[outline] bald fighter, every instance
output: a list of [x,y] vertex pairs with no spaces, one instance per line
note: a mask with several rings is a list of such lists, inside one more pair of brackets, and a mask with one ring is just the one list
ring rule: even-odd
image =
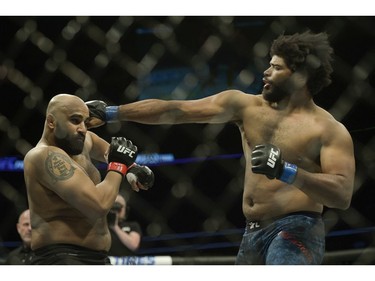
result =
[[214,123],[233,122],[239,126],[246,164],[242,208],[247,222],[245,231],[235,264],[322,264],[325,248],[325,233],[324,224],[321,215],[324,207],[346,210],[350,205],[353,191],[355,168],[355,163],[352,139],[347,129],[328,112],[314,103],[313,97],[331,82],[332,68],[331,64],[333,50],[330,46],[327,33],[315,33],[307,32],[278,36],[271,46],[269,68],[264,71],[264,85],[261,95],[248,94],[237,90],[227,90],[202,99],[181,101],[177,100],[166,101],[154,99],[145,100],[118,106],[107,106],[103,101],[91,101],[89,105],[91,117],[89,126],[99,126],[116,120],[131,121],[148,124]]
[[[124,176],[131,172],[139,150],[131,141],[121,137],[114,137],[110,144],[92,132],[87,130],[87,123],[89,119],[89,111],[87,106],[79,97],[66,94],[60,94],[53,97],[48,104],[43,134],[37,145],[26,154],[24,161],[24,174],[30,211],[32,230],[31,248],[35,254],[30,264],[110,264],[107,253],[111,245],[111,238],[108,228],[106,217],[114,203]],[[107,171],[103,181],[99,172],[93,164],[91,159],[108,163]],[[130,184],[135,191],[149,188],[136,180]],[[138,172],[138,168],[134,175],[135,180]]]
[[17,231],[22,241],[21,245],[9,253],[5,262],[5,264],[10,265],[23,265],[28,263],[31,257],[30,245],[31,243],[31,229],[30,214],[30,210],[26,208],[19,216],[18,221],[16,225]]

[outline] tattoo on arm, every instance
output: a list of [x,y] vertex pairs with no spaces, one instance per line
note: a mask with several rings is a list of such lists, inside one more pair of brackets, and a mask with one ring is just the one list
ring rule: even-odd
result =
[[52,178],[55,182],[60,181],[66,180],[72,177],[74,173],[75,168],[70,158],[65,155],[59,153],[53,152],[48,152],[48,154],[47,158],[45,162],[45,167],[48,173]]

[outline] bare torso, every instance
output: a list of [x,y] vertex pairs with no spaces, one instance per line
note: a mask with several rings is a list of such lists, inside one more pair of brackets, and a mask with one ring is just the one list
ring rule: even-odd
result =
[[[32,249],[36,249],[45,246],[58,243],[74,244],[96,250],[108,250],[110,247],[110,236],[106,221],[106,217],[93,221],[91,221],[75,208],[61,198],[54,192],[41,184],[42,181],[36,177],[35,167],[35,163],[29,163],[25,161],[25,172],[28,168],[27,174],[25,178],[28,182],[28,193],[31,212],[32,232]],[[73,156],[72,159],[76,165],[75,169],[82,169],[96,185],[101,181],[100,173],[92,163],[89,156],[88,150],[91,144],[91,137],[86,137],[84,152],[78,156]],[[44,169],[44,163],[40,163],[39,169]],[[38,144],[36,148],[46,146],[43,144]],[[80,185],[75,187],[79,189]],[[47,172],[43,172],[47,176]]]
[[313,201],[303,192],[297,188],[277,180],[269,180],[266,176],[252,173],[250,161],[252,150],[256,144],[271,143],[277,146],[281,149],[283,159],[298,166],[310,172],[321,172],[319,160],[320,151],[322,144],[320,139],[327,122],[332,122],[327,120],[329,116],[321,109],[315,105],[308,110],[302,109],[296,112],[286,114],[285,111],[273,108],[258,96],[259,100],[255,106],[250,106],[243,111],[242,122],[238,123],[242,139],[242,144],[246,161],[245,178],[243,200],[243,211],[246,218],[250,220],[259,220],[282,215],[288,213],[298,211],[309,211],[322,212],[323,205]]
[[[287,99],[283,100],[279,105],[271,104],[261,95],[248,94],[237,90],[226,90],[217,94],[196,100],[180,100],[164,101],[155,99],[145,100],[120,106],[120,119],[148,124],[221,123],[235,122],[240,130],[244,155],[246,162],[242,208],[245,217],[250,220],[260,220],[283,215],[291,212],[304,211],[323,212],[323,201],[325,206],[345,208],[350,200],[352,187],[353,169],[352,145],[350,137],[345,128],[326,111],[315,104],[308,94],[300,93],[293,96],[293,102]],[[301,176],[295,186],[286,184],[277,179],[271,180],[262,174],[253,174],[251,167],[251,154],[255,145],[270,143],[280,148],[283,160],[297,165]],[[319,180],[318,174],[324,174],[323,178]],[[314,183],[321,184],[314,190]],[[303,184],[302,180],[309,180],[308,184]],[[333,155],[338,155],[338,159],[332,159]],[[335,203],[337,195],[340,203]],[[345,160],[348,164],[340,164]],[[339,140],[342,136],[343,141]]]

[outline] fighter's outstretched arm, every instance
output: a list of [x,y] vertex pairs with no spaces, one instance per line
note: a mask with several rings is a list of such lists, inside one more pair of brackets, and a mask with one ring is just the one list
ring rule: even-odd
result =
[[239,118],[238,114],[240,110],[246,103],[244,98],[248,103],[249,95],[237,90],[227,90],[211,96],[195,100],[171,100],[149,99],[121,105],[117,106],[108,106],[105,102],[96,100],[86,102],[90,112],[90,120],[88,123],[90,128],[101,126],[107,122],[126,121],[132,121],[147,124],[171,124],[194,123],[221,123],[238,120]]

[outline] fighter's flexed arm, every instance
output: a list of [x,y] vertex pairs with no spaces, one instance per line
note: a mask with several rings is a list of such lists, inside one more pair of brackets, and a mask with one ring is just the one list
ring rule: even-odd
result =
[[295,185],[297,186],[310,197],[315,200],[330,208],[347,209],[350,205],[354,187],[355,171],[355,162],[354,149],[352,139],[346,128],[340,122],[335,122],[335,124],[326,128],[325,132],[322,136],[322,145],[320,155],[321,173],[311,173],[301,170],[299,175],[296,178]]
[[262,144],[255,147],[251,155],[252,171],[257,174],[263,174],[270,179],[277,179],[300,189],[316,202],[328,207],[342,209],[347,209],[350,205],[354,186],[355,164],[353,145],[352,140],[349,133],[341,123],[332,120],[325,123],[327,124],[321,136],[320,162],[321,172],[310,172],[284,160],[282,155],[282,151],[276,146],[271,144]]
[[[108,164],[107,173],[103,181],[95,185],[85,171],[63,150],[55,146],[44,145],[42,144],[29,151],[24,160],[25,179],[28,189],[33,189],[34,193],[31,197],[42,194],[34,191],[41,187],[51,191],[56,194],[69,205],[80,211],[88,220],[93,222],[106,216],[112,206],[119,189],[122,180],[128,169],[134,162],[138,153],[137,147],[129,140],[121,138],[113,138],[108,153]],[[31,202],[40,202],[40,198],[31,198]]]

